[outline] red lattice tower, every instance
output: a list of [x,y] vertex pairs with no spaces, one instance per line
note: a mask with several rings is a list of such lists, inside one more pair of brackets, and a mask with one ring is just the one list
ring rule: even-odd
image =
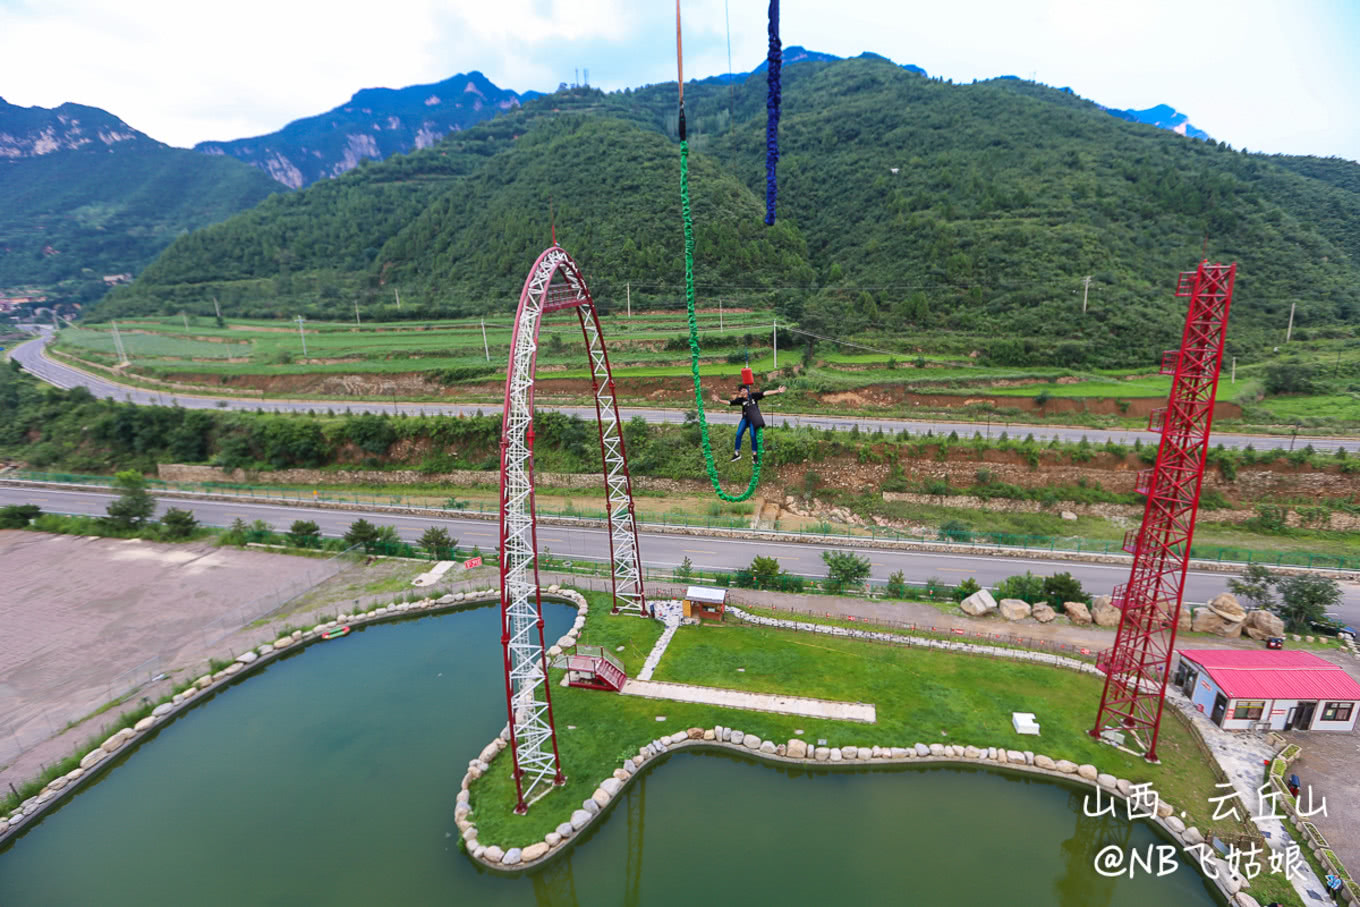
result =
[[1150,414],[1149,429],[1163,434],[1154,468],[1140,472],[1136,489],[1147,496],[1142,527],[1125,535],[1124,549],[1134,555],[1128,584],[1115,588],[1111,603],[1122,611],[1114,647],[1097,655],[1097,664],[1107,677],[1092,737],[1111,729],[1126,732],[1144,749],[1147,761],[1156,761],[1156,744],[1199,500],[1236,269],[1236,265],[1211,264],[1206,260],[1194,271],[1180,274],[1175,295],[1191,297],[1181,347],[1164,353],[1160,372],[1174,376],[1167,407]]

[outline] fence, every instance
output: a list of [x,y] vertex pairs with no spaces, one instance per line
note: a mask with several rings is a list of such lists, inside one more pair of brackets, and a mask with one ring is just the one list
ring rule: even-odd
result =
[[[937,533],[932,537],[891,528],[834,526],[824,523],[808,527],[753,529],[746,518],[662,513],[639,519],[639,527],[648,526],[745,530],[753,535],[776,533],[841,544],[863,539],[959,546],[960,550],[979,547],[1100,555],[1124,555],[1122,539],[1096,539],[962,530]],[[448,515],[473,514],[488,516],[498,513],[498,504],[447,499],[441,504],[427,496],[395,494],[367,494],[220,483],[177,483],[148,479],[149,488],[162,491],[222,495],[263,500],[410,508],[442,511]],[[1198,544],[1191,547],[1192,559],[1222,563],[1360,571],[1360,556],[1333,555],[1314,552],[1259,550],[1244,547]],[[5,479],[109,487],[110,477],[19,470],[5,474]],[[605,520],[606,512],[573,508],[557,511],[538,508],[538,517],[590,520]]]

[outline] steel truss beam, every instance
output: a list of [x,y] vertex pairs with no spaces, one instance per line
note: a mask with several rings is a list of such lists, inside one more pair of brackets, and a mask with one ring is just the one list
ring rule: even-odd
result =
[[1147,497],[1141,529],[1126,536],[1124,548],[1134,555],[1129,581],[1115,589],[1111,602],[1122,611],[1114,647],[1097,656],[1097,664],[1107,677],[1092,736],[1114,729],[1129,733],[1142,748],[1148,761],[1156,761],[1156,745],[1202,483],[1236,267],[1203,261],[1196,271],[1180,274],[1175,295],[1190,297],[1181,348],[1163,355],[1162,371],[1175,375],[1166,408],[1152,414],[1148,429],[1162,434],[1155,467],[1139,475],[1137,489]]
[[507,373],[501,445],[500,552],[502,635],[510,741],[517,792],[516,812],[525,812],[531,803],[565,781],[558,752],[549,691],[537,560],[533,444],[534,384],[539,331],[544,315],[565,309],[576,309],[592,371],[608,511],[615,612],[647,613],[625,448],[609,362],[594,302],[575,262],[555,243],[538,258],[524,283],[513,331]]

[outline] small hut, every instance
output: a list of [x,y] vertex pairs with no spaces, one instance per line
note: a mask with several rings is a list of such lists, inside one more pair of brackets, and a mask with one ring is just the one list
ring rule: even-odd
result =
[[683,605],[683,616],[719,621],[723,619],[727,597],[727,589],[697,586],[688,586]]

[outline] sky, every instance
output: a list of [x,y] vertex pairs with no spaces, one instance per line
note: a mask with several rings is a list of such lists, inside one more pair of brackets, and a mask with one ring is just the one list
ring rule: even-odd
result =
[[[176,146],[259,135],[339,105],[361,88],[431,83],[475,68],[503,88],[549,91],[588,67],[591,84],[609,90],[675,79],[674,6],[667,0],[327,0],[233,0],[229,4],[174,0],[0,0],[0,96],[13,105],[53,107],[67,101],[102,107],[152,137]],[[1012,74],[1072,90],[1105,106],[1145,108],[1164,102],[1187,114],[1193,124],[1235,147],[1258,151],[1360,158],[1360,0],[1049,0],[910,3],[894,0],[783,0],[782,42],[843,56],[872,51],[956,82]],[[726,15],[730,20],[732,67],[749,72],[766,54],[766,2],[752,0],[682,0],[686,77],[703,77],[728,71]]]

